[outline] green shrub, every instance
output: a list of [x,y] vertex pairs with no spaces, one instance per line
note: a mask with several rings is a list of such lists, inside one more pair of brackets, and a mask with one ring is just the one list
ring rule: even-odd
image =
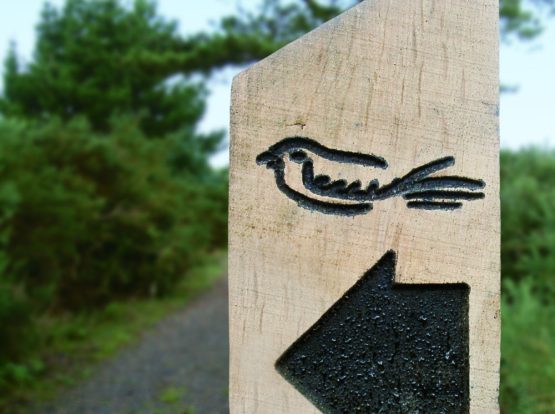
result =
[[543,304],[534,291],[534,282],[530,277],[517,283],[509,280],[505,281],[505,288],[506,294],[502,303],[502,359],[501,382],[501,404],[503,413],[518,414],[549,414],[555,412],[555,330],[553,326],[555,319],[555,306]]
[[176,173],[168,162],[176,144],[177,139],[159,140],[146,139],[132,121],[123,122],[108,135],[94,134],[85,122],[73,122],[65,126],[54,121],[44,126],[33,126],[4,121],[0,125],[0,177],[18,195],[18,204],[4,224],[9,236],[5,243],[6,271],[25,288],[27,294],[41,309],[80,308],[100,305],[114,298],[133,295],[164,294],[206,250],[223,239],[221,222],[225,222],[225,188],[216,175],[203,173],[202,177],[186,170]]
[[555,290],[553,283],[555,268],[555,150],[542,148],[530,148],[519,151],[502,151],[501,158],[502,266],[503,288],[502,313],[502,341],[501,400],[502,412],[514,414],[546,414],[555,412]]
[[32,311],[30,305],[23,296],[21,291],[0,279],[0,339],[0,367],[7,362],[17,359],[27,349],[28,343],[32,336],[30,334],[32,329],[31,322]]
[[555,275],[555,151],[541,148],[531,148],[517,152],[503,151],[501,157],[502,266],[502,273],[504,279],[519,280],[529,277],[533,279],[533,288],[541,297],[544,302],[555,303],[555,289],[552,276]]
[[35,313],[31,302],[25,297],[23,289],[19,286],[12,285],[11,281],[6,281],[0,274],[0,392],[14,384],[22,384],[31,379],[42,365],[38,359],[27,359],[25,355],[37,345],[37,333],[34,321]]

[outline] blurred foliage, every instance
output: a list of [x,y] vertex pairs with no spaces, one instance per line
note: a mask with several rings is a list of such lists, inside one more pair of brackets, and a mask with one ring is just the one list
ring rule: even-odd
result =
[[555,271],[555,151],[539,148],[531,148],[517,152],[503,151],[501,157],[502,247],[502,269],[504,278],[518,281],[533,277],[532,288],[539,299],[546,304],[555,305],[555,289],[553,281]]
[[555,0],[500,0],[500,26],[502,39],[507,40],[513,35],[522,40],[528,40],[534,38],[542,32],[544,28],[542,21],[543,18],[553,15],[555,11]]
[[555,302],[555,290],[553,286],[555,271],[555,177],[555,150],[543,148],[530,148],[519,151],[503,151],[501,155],[502,266],[503,286],[502,319],[502,361],[501,400],[502,412],[514,414],[546,414],[555,412]]
[[115,299],[133,296],[157,296],[167,294],[202,257],[204,253],[225,244],[227,193],[223,173],[217,172],[199,177],[190,172],[177,172],[168,159],[181,142],[171,138],[154,141],[145,137],[138,126],[129,120],[120,119],[110,134],[94,133],[85,121],[75,120],[68,124],[53,121],[39,126],[28,123],[0,121],[0,173],[3,185],[0,189],[0,210],[2,238],[0,285],[0,373],[24,355],[35,334],[32,323],[38,315],[98,308]]
[[227,239],[227,171],[210,168],[209,157],[222,146],[223,131],[200,135],[197,125],[204,113],[206,93],[202,77],[192,82],[190,74],[203,68],[182,71],[184,50],[195,45],[179,36],[175,22],[165,20],[157,14],[154,2],[143,0],[131,2],[116,0],[67,0],[60,9],[46,3],[37,28],[37,40],[33,61],[24,65],[19,61],[15,45],[5,62],[4,89],[0,104],[0,326],[0,390],[10,384],[24,384],[43,367],[33,356],[44,335],[37,321],[59,315],[78,315],[97,312],[112,301],[138,297],[156,297],[168,294],[185,278],[191,268],[209,252],[225,246]]
[[[147,136],[160,137],[176,131],[185,130],[192,131],[205,110],[205,90],[201,84],[188,81],[182,77],[172,79],[168,77],[177,73],[177,68],[161,70],[162,64],[170,65],[181,41],[175,22],[168,22],[157,15],[155,5],[149,1],[137,0],[131,8],[124,7],[121,1],[113,0],[101,1],[67,0],[65,6],[60,10],[46,3],[37,30],[37,40],[33,61],[28,65],[20,64],[14,45],[5,63],[4,96],[0,105],[0,109],[5,115],[43,120],[56,117],[66,121],[78,116],[86,117],[94,131],[109,131],[114,115],[133,115],[139,119],[141,129]],[[205,143],[217,144],[217,139]],[[149,62],[157,62],[157,67]]]
[[504,279],[504,293],[502,307],[503,328],[502,333],[501,398],[501,412],[509,414],[550,414],[555,412],[555,330],[553,322],[555,318],[555,305],[545,305],[537,295],[536,278],[532,275],[518,282],[508,279]]
[[66,125],[56,121],[37,127],[4,121],[0,126],[0,174],[16,193],[18,202],[2,225],[10,235],[5,246],[7,261],[5,273],[25,286],[26,293],[44,309],[84,307],[106,302],[110,298],[135,294],[154,294],[166,292],[194,261],[197,253],[225,240],[218,239],[218,227],[225,226],[225,197],[211,197],[221,186],[214,173],[214,186],[206,175],[200,179],[192,173],[174,173],[168,159],[179,142],[170,138],[162,141],[148,140],[135,124],[121,119],[109,135],[92,132],[86,123],[76,120]]

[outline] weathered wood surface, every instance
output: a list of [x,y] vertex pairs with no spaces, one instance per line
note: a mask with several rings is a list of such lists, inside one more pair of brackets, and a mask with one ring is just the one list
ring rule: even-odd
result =
[[[279,356],[360,278],[389,249],[398,252],[396,283],[467,283],[470,287],[470,413],[475,414],[498,413],[500,254],[498,140],[498,3],[494,0],[471,1],[463,0],[436,1],[374,0],[364,2],[237,76],[233,83],[230,202],[230,331],[231,339],[230,392],[231,413],[318,413],[317,409],[276,372],[274,365]],[[327,215],[301,208],[278,190],[272,172],[256,164],[256,156],[283,138],[293,136],[311,137],[327,147],[379,155],[390,163],[388,170],[368,169],[322,160],[315,162],[315,169],[349,181],[377,179],[384,184],[420,165],[448,155],[457,159],[449,174],[483,179],[486,183],[484,199],[466,203],[462,209],[450,211],[409,210],[401,196],[377,202],[370,213],[350,217]],[[301,191],[300,172],[293,167],[287,169],[287,181]]]

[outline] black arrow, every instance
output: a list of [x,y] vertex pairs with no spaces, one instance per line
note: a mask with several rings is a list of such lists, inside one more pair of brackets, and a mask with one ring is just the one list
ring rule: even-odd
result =
[[394,283],[396,256],[392,250],[383,256],[369,271],[278,359],[276,366],[279,373],[318,408],[324,413],[468,414],[469,410],[468,301],[470,288],[465,284],[436,284],[414,285]]

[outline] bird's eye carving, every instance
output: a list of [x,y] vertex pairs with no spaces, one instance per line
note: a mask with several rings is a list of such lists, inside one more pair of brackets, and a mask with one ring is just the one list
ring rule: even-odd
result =
[[295,162],[297,163],[301,163],[307,160],[308,157],[306,152],[301,150],[297,150],[290,153],[290,159]]
[[[301,207],[326,214],[349,216],[367,213],[372,210],[374,202],[394,197],[401,197],[406,200],[408,208],[431,210],[455,210],[463,207],[463,202],[482,199],[486,196],[480,190],[486,187],[483,180],[457,176],[443,175],[432,175],[454,165],[456,160],[451,156],[440,158],[415,168],[399,178],[394,179],[389,183],[381,186],[376,178],[364,186],[361,180],[356,180],[350,183],[343,179],[333,181],[329,175],[314,175],[314,159],[320,158],[339,163],[352,164],[365,168],[388,169],[388,162],[383,158],[375,155],[330,149],[309,138],[303,137],[289,137],[278,142],[257,156],[256,163],[273,170],[277,188]],[[302,183],[307,193],[301,193],[287,184],[285,177],[285,170],[289,161],[301,164]]]

